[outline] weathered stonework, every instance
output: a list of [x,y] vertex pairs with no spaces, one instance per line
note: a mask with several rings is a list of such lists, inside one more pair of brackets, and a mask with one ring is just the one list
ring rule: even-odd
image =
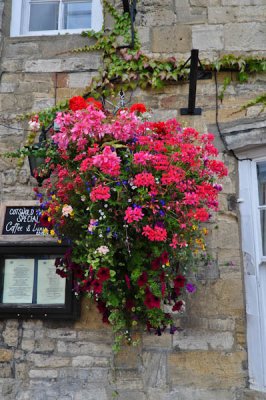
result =
[[[137,347],[124,346],[120,354],[114,356],[111,350],[113,337],[110,328],[104,325],[95,307],[87,301],[83,300],[81,318],[75,322],[0,320],[0,400],[110,400],[114,398],[129,400],[264,400],[266,394],[247,390],[248,380],[243,275],[238,219],[237,189],[238,179],[235,159],[224,153],[224,147],[218,133],[217,120],[225,135],[230,148],[243,147],[250,143],[265,144],[262,133],[265,116],[258,105],[247,111],[239,111],[243,104],[265,91],[266,79],[263,75],[253,75],[247,83],[239,84],[234,73],[222,72],[217,74],[218,88],[220,93],[225,78],[232,78],[225,92],[223,101],[218,101],[218,114],[216,108],[216,83],[214,78],[197,82],[197,106],[203,109],[202,117],[180,116],[180,108],[188,106],[188,83],[177,83],[156,91],[136,89],[133,98],[134,102],[144,102],[153,109],[155,119],[177,118],[185,125],[190,125],[203,132],[210,130],[216,134],[215,142],[230,173],[223,181],[224,189],[220,197],[220,212],[209,224],[208,248],[213,260],[198,271],[198,288],[196,294],[187,298],[185,314],[176,317],[181,330],[174,335],[164,334],[160,337],[136,331]],[[13,119],[18,114],[35,111],[51,106],[76,94],[82,94],[101,65],[101,53],[74,53],[70,51],[89,43],[78,35],[9,38],[9,29],[11,10],[11,0],[0,1],[0,153],[18,148],[26,137],[27,124]],[[137,24],[143,49],[149,54],[163,57],[174,56],[186,60],[192,47],[200,49],[200,58],[215,58],[228,52],[265,55],[265,0],[144,0],[138,4]],[[34,180],[30,178],[27,162],[19,172],[11,160],[0,158],[0,200],[31,199]],[[113,23],[108,18],[107,25]]]

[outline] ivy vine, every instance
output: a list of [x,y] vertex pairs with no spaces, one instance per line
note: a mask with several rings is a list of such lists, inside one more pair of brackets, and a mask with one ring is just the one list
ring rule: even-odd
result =
[[[152,88],[153,89],[160,89],[167,84],[175,83],[181,81],[187,80],[189,75],[189,65],[182,60],[176,60],[173,56],[166,59],[158,59],[147,56],[141,50],[141,46],[137,31],[135,28],[135,35],[134,46],[130,46],[131,42],[131,23],[129,13],[121,13],[106,0],[103,0],[104,10],[112,16],[114,21],[112,29],[108,30],[103,29],[98,32],[91,31],[83,32],[82,36],[95,40],[94,44],[73,50],[75,52],[86,52],[101,51],[102,55],[102,66],[97,76],[93,77],[91,84],[86,89],[83,97],[105,98],[114,96],[122,89],[125,91],[132,91],[138,87],[142,89]],[[232,54],[228,54],[213,62],[206,60],[201,60],[201,69],[211,71],[233,71],[237,72],[237,78],[239,82],[246,82],[252,73],[261,73],[266,71],[266,58],[249,56],[236,56]],[[39,118],[43,126],[48,126],[53,120],[57,111],[68,109],[68,101],[65,101],[52,108],[39,112]],[[225,78],[219,97],[222,100],[227,87],[231,82],[230,78]],[[266,93],[259,97],[265,98]]]

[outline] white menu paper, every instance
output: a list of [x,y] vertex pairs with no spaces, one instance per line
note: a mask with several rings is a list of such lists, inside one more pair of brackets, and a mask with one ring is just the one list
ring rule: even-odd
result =
[[45,259],[43,260],[38,260],[38,269],[37,292],[37,304],[65,304],[65,291],[66,279],[61,277],[56,274],[55,263],[55,259]]
[[4,280],[3,297],[3,303],[16,303],[20,304],[27,303],[31,304],[32,302],[33,291],[34,277],[34,259],[21,259],[17,258],[15,259],[6,259],[5,262]]

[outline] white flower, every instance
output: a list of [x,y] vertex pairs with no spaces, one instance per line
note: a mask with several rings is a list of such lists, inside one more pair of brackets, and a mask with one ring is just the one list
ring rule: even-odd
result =
[[104,255],[108,253],[109,252],[109,248],[108,247],[103,245],[103,246],[98,247],[96,250],[99,254]]
[[64,205],[62,209],[62,215],[67,217],[68,216],[70,215],[71,217],[74,213],[73,209],[71,205]]
[[35,121],[30,121],[29,124],[30,130],[34,131],[38,131],[40,127],[40,123]]

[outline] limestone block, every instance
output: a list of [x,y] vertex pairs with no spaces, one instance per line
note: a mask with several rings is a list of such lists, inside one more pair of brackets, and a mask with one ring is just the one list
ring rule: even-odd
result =
[[168,53],[166,52],[172,53],[177,51],[181,52],[190,51],[192,43],[191,31],[191,27],[189,26],[179,24],[174,26],[164,26],[156,27],[152,29],[152,34],[151,41],[152,39],[151,47],[153,52],[159,52]]
[[145,387],[153,387],[162,388],[167,386],[167,367],[166,369],[167,358],[166,353],[162,353],[144,352],[142,357],[144,370],[142,375],[144,382]]
[[11,378],[12,376],[11,366],[9,362],[4,362],[0,364],[0,379],[3,378]]
[[[92,384],[95,382],[97,387],[103,386],[107,386],[107,381],[108,369],[103,367],[97,368],[98,367],[80,368],[77,367],[73,368],[60,368],[59,373],[59,378],[62,379],[66,379],[73,380],[77,382],[81,381]],[[93,384],[92,387],[96,387]]]
[[142,48],[144,46],[150,46],[150,27],[141,26],[143,27],[138,27],[138,34],[141,44]]
[[[179,400],[192,400],[190,399],[197,400],[236,400],[239,398],[235,390],[208,390],[185,388],[179,388],[174,394],[169,393],[171,394],[169,394],[164,397],[165,400],[169,400],[177,398]],[[176,398],[174,395],[175,394]]]
[[35,343],[35,351],[37,352],[41,352],[54,351],[55,347],[55,341],[50,339],[48,339],[44,338],[46,339],[37,340]]
[[[144,393],[144,391],[130,390],[131,391],[126,390],[126,391],[121,390],[117,391],[119,397],[118,398],[129,400],[147,400],[146,393],[146,388]],[[156,400],[154,397],[153,400]],[[115,395],[114,398],[115,400]]]
[[213,317],[217,318],[218,315],[230,317],[238,317],[243,315],[243,292],[242,281],[239,279],[227,279],[219,280],[210,284],[203,286],[198,285],[198,290],[190,299],[189,303],[187,305],[188,313],[194,316],[200,315],[203,317]]
[[87,330],[89,331],[82,330],[81,331],[77,331],[77,336],[78,340],[84,341],[85,340],[91,342],[102,343],[102,342],[110,344],[114,343],[113,342],[113,336],[111,331],[109,330],[101,330],[95,331]]
[[259,392],[254,390],[246,389],[243,393],[243,400],[266,400],[266,393]]
[[207,26],[209,25],[196,25],[192,27],[192,47],[200,50],[210,50],[215,49],[216,51],[224,49],[224,29],[223,25]]
[[50,367],[55,368],[69,366],[71,362],[70,358],[68,357],[64,357],[49,355],[37,354],[32,353],[27,356],[27,360],[31,362],[37,367],[43,367],[41,368]]
[[209,23],[224,23],[235,22],[240,23],[238,22],[260,21],[264,22],[266,13],[266,5],[262,6],[249,6],[235,7],[231,6],[225,7],[226,6],[220,7],[208,7],[208,19]]
[[10,350],[4,349],[0,349],[0,362],[6,362],[11,360],[13,356],[13,352]]
[[38,330],[43,328],[43,321],[41,320],[30,320],[26,321],[27,320],[23,321],[23,330],[28,330],[26,329],[34,330]]
[[199,351],[187,352],[179,351],[181,352],[169,354],[168,361],[170,379],[174,388],[183,386],[199,389],[230,389],[236,387],[245,387],[246,371],[243,370],[242,364],[246,359],[246,351],[240,351],[232,353],[226,353],[214,351]]
[[47,337],[57,339],[72,340],[76,338],[77,334],[78,333],[74,330],[64,329],[57,328],[59,329],[49,329],[47,332]]
[[263,0],[221,0],[221,5],[224,6],[248,6],[261,5],[265,5],[265,1]]
[[77,73],[72,73],[68,75],[68,84],[69,88],[81,88],[84,90],[86,86],[89,86],[91,82],[93,77],[98,75],[98,72],[75,72]]
[[4,55],[4,57],[8,58],[17,59],[25,59],[33,56],[39,53],[39,46],[38,42],[34,41],[28,43],[23,43],[19,42],[17,43],[13,42],[9,43],[5,46]]
[[80,355],[82,356],[73,357],[72,362],[72,366],[75,367],[108,367],[110,364],[110,360],[106,357],[100,357],[86,356]]
[[63,353],[73,355],[92,355],[103,356],[110,355],[112,351],[111,347],[110,346],[105,344],[91,343],[76,341],[58,341],[57,345],[57,349],[59,353]]
[[57,378],[58,374],[58,371],[54,369],[34,369],[29,371],[29,376],[30,378],[45,379],[53,379]]
[[117,368],[132,368],[132,369],[140,367],[141,353],[141,339],[140,335],[135,333],[132,338],[132,342],[136,344],[134,345],[129,346],[128,344],[124,343],[121,347],[120,351],[114,356],[114,366]]
[[245,51],[256,50],[266,50],[266,39],[265,41],[266,33],[266,23],[261,23],[252,22],[248,23],[229,23],[225,25],[224,32],[224,39],[225,47],[224,47],[226,51],[237,51],[241,50]]
[[18,322],[14,320],[9,320],[8,322],[7,320],[6,326],[2,334],[4,341],[8,346],[17,346],[18,338]]
[[145,350],[160,349],[171,349],[172,347],[172,339],[173,335],[166,333],[164,333],[160,336],[152,334],[146,333],[144,333],[142,338],[143,342],[143,347]]
[[61,59],[51,59],[31,60],[27,60],[24,64],[24,68],[25,72],[62,72],[67,71],[65,72],[81,70],[87,71],[90,70],[97,70],[101,63],[101,58],[100,54],[91,53],[86,56],[72,57]]
[[105,390],[103,389],[90,389],[89,391],[87,390],[81,390],[75,393],[73,399],[74,400],[108,400],[108,398]]
[[0,32],[2,29],[2,20],[4,7],[4,3],[0,3]]
[[35,343],[35,341],[31,339],[23,339],[21,344],[21,348],[26,351],[33,351]]
[[120,389],[125,390],[143,390],[144,388],[143,382],[142,380],[142,376],[139,371],[138,371],[134,369],[116,368],[115,373],[115,377],[116,387],[119,392]]
[[234,342],[233,334],[230,332],[221,332],[197,331],[189,329],[185,329],[184,331],[176,333],[173,338],[173,345],[176,349],[181,350],[231,350],[233,346]]

